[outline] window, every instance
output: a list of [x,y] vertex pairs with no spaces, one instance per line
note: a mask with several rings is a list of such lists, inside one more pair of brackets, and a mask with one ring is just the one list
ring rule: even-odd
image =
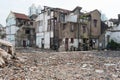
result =
[[65,14],[61,13],[60,16],[60,20],[61,22],[65,22]]
[[53,19],[49,19],[47,22],[47,31],[52,31],[53,29],[53,27],[54,29],[57,24],[57,21]]
[[51,25],[50,18],[47,22],[48,26],[47,24],[47,31],[50,31],[50,25],[51,27],[50,23]]
[[83,27],[83,33],[87,32],[86,31],[86,27],[85,26],[81,26]]
[[42,44],[44,44],[44,38],[42,38],[41,41]]
[[97,21],[98,20],[94,19],[94,26],[97,27]]
[[33,22],[30,22],[31,25],[33,25]]
[[30,34],[30,30],[25,30],[25,34]]

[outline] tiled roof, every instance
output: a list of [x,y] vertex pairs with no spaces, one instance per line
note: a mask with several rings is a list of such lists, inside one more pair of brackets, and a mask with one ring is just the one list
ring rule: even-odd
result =
[[30,19],[27,15],[20,13],[12,12],[14,13],[16,18],[28,20],[30,20]]

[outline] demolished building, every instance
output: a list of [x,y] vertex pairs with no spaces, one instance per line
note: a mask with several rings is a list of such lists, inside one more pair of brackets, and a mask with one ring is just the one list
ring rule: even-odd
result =
[[26,15],[21,13],[11,12],[10,13],[7,18],[6,21],[6,25],[7,23],[6,28],[6,40],[11,42],[11,43],[17,47],[22,47],[25,46],[23,47],[30,46],[35,46],[35,29],[33,25],[34,23],[34,21],[29,18],[30,17]]
[[[74,49],[71,50],[74,50],[78,50],[80,48],[82,50],[87,50],[91,48],[98,48],[98,41],[99,37],[101,34],[101,21],[100,17],[101,15],[99,11],[97,10],[96,10],[86,13],[81,12],[82,7],[76,7],[73,11],[59,8],[54,8],[46,6],[44,6],[44,8],[41,12],[36,19],[36,25],[37,23],[36,30],[36,45],[40,48],[54,49],[65,50],[69,50],[73,47]],[[94,42],[94,45],[90,46],[90,42]],[[83,16],[86,15],[85,17],[80,19],[81,16]],[[84,47],[85,45],[86,47],[86,48]],[[84,22],[85,21],[87,22]]]

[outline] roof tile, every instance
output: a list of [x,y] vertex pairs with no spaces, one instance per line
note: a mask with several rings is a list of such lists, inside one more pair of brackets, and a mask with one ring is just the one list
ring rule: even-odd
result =
[[28,20],[30,20],[30,19],[27,15],[20,13],[18,13],[14,12],[16,18]]

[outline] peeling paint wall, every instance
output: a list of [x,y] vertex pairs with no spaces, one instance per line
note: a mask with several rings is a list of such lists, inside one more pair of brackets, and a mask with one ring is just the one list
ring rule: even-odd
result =
[[15,44],[15,34],[18,29],[18,27],[17,29],[15,25],[16,23],[15,18],[13,14],[12,15],[12,11],[7,18],[6,21],[6,27],[7,25],[6,30],[6,40],[12,43],[13,43],[14,46]]

